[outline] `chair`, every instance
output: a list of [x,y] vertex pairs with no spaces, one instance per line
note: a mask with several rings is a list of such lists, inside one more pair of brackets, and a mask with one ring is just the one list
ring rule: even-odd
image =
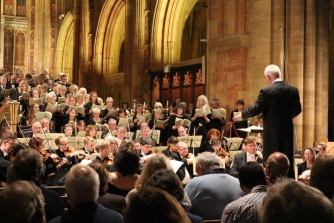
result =
[[221,223],[221,219],[217,219],[215,220],[203,220],[203,223]]

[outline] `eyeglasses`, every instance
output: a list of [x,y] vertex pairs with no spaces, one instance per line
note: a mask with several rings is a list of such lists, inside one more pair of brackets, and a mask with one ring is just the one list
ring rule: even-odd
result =
[[11,146],[15,145],[15,143],[9,142],[5,142],[7,143],[11,145]]
[[58,144],[62,146],[67,146],[68,144],[69,143],[65,144]]

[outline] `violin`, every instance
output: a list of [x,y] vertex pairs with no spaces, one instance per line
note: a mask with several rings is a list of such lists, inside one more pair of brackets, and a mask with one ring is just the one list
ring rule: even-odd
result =
[[104,158],[103,162],[108,165],[112,165],[114,162],[114,156],[110,154],[108,156]]
[[224,148],[220,148],[218,154],[218,156],[224,157],[229,156],[229,153],[225,151],[225,149]]
[[70,146],[69,146],[65,152],[64,150],[64,155],[67,156],[68,156],[72,153],[76,151],[74,147]]
[[50,156],[50,154],[44,150],[43,150],[41,151],[40,152],[40,153],[43,157],[43,161],[49,160],[48,159]]

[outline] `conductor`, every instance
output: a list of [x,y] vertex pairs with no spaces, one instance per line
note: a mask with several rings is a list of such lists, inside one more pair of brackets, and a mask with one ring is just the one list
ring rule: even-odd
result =
[[[287,176],[294,179],[294,159],[293,136],[294,131],[293,118],[301,113],[301,107],[298,89],[285,83],[281,78],[281,72],[278,66],[273,64],[266,67],[264,73],[266,79],[270,86],[261,89],[257,99],[252,106],[244,110],[241,114],[241,118],[244,119],[252,117],[262,113],[263,115],[263,160],[267,160],[269,155],[275,152],[280,152],[286,155],[290,162],[290,168]],[[236,119],[239,117],[233,117]]]

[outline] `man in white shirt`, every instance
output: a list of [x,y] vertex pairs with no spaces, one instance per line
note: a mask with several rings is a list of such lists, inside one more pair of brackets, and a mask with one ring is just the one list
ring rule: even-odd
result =
[[250,137],[246,137],[244,141],[244,146],[246,150],[247,151],[235,155],[232,167],[230,173],[231,176],[238,177],[238,172],[240,167],[244,165],[244,164],[248,162],[253,161],[257,162],[262,163],[262,154],[258,154],[256,150],[257,146],[256,142],[256,138],[252,136],[248,136]]

